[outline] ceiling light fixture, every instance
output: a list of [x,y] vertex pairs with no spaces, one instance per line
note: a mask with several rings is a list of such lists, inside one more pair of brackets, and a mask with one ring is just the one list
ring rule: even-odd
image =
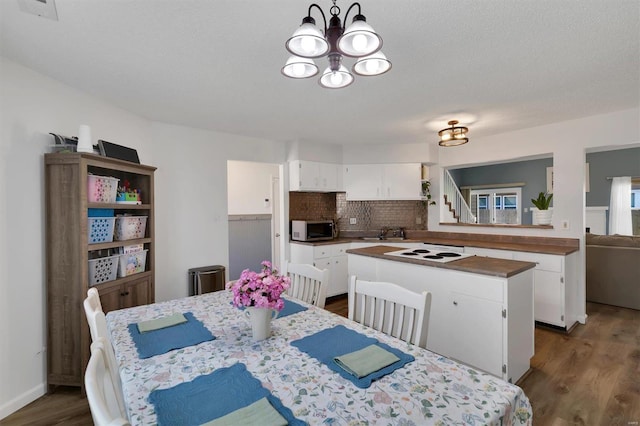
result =
[[[323,73],[319,81],[320,86],[327,88],[340,88],[348,86],[354,81],[354,77],[342,63],[343,56],[357,58],[352,70],[356,74],[363,76],[371,76],[383,74],[391,68],[391,63],[380,50],[383,43],[382,38],[366,23],[366,19],[361,13],[361,5],[356,2],[351,5],[345,15],[345,23],[352,8],[357,5],[358,13],[354,16],[351,26],[343,26],[339,17],[340,9],[333,0],[333,5],[330,9],[331,16],[328,28],[325,15],[320,6],[314,3],[309,6],[308,15],[303,18],[301,25],[285,43],[285,47],[291,54],[281,72],[287,77],[299,79],[313,77],[320,71],[312,60],[327,55],[329,65]],[[320,12],[324,22],[324,34],[316,27],[315,20],[311,15],[311,11],[315,6]]]
[[439,145],[445,147],[456,146],[464,144],[470,140],[466,136],[468,131],[468,127],[459,126],[455,126],[459,122],[456,120],[452,120],[447,123],[452,127],[441,130],[437,133],[440,137]]

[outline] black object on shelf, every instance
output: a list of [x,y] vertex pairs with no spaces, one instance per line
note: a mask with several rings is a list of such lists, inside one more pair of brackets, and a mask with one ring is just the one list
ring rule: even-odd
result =
[[98,144],[100,152],[100,155],[107,157],[119,159],[135,163],[140,164],[139,156],[138,155],[137,150],[110,142],[102,140],[98,140]]

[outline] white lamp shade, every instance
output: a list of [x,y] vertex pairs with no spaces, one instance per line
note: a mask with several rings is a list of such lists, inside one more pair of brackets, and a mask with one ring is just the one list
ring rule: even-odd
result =
[[361,57],[370,55],[381,49],[382,45],[382,38],[376,34],[372,27],[362,20],[356,20],[345,30],[343,34],[338,40],[338,48],[344,55],[352,57]]
[[382,74],[390,70],[392,66],[391,62],[386,57],[381,51],[379,51],[371,55],[358,59],[355,63],[352,69],[354,73],[363,76],[373,76]]
[[294,55],[305,58],[317,58],[326,54],[329,50],[330,46],[318,28],[314,25],[310,23],[303,23],[294,33],[290,39],[285,44],[287,50]]
[[314,76],[320,71],[312,59],[299,57],[294,55],[291,55],[286,62],[284,66],[281,71],[285,76],[292,78],[300,79],[307,78]]
[[323,87],[336,89],[345,87],[349,85],[353,82],[354,78],[352,74],[342,64],[337,71],[332,71],[330,67],[327,67],[319,81],[319,84]]

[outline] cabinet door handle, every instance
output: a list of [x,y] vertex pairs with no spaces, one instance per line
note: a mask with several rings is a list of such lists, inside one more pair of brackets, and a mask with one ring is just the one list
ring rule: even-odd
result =
[[458,302],[457,301],[453,301],[453,305],[457,306],[458,304]]

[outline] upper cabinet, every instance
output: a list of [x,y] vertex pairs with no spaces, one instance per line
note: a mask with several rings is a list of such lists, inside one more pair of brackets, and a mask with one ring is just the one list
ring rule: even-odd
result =
[[403,164],[368,164],[348,165],[344,166],[344,188],[346,192],[346,200],[351,201],[382,200],[421,200],[421,163],[405,163]]
[[341,166],[336,164],[297,160],[296,160],[289,163],[289,179],[291,191],[304,191],[333,192],[342,190],[342,181]]

